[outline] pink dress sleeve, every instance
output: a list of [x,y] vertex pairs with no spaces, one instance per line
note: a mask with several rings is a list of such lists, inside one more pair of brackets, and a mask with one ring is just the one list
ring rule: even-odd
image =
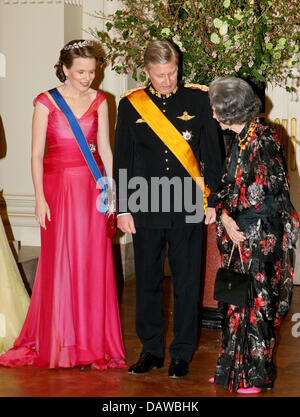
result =
[[98,110],[98,108],[101,104],[106,98],[105,92],[104,94],[103,92],[99,90],[98,89],[97,94],[95,102],[96,107]]
[[55,108],[54,104],[52,102],[47,95],[48,94],[42,93],[41,93],[34,99],[33,103],[34,107],[38,101],[39,102],[46,106],[49,110],[50,112],[54,110]]

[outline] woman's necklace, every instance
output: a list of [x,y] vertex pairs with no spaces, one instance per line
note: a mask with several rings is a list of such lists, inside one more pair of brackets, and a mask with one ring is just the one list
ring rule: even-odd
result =
[[244,137],[241,138],[239,134],[238,139],[238,143],[239,149],[240,149],[236,167],[235,174],[235,178],[236,178],[240,163],[241,163],[241,157],[243,152],[248,146],[252,138],[254,132],[256,128],[256,120],[252,120],[246,133]]

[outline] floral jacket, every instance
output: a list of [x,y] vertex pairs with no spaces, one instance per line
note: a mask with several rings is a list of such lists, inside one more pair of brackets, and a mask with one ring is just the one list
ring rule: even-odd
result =
[[242,250],[244,265],[249,271],[253,259],[259,259],[260,264],[264,262],[277,263],[278,269],[273,271],[274,287],[277,293],[277,316],[285,316],[290,303],[292,290],[292,281],[296,243],[299,231],[299,218],[290,200],[289,189],[289,182],[281,143],[273,128],[269,125],[258,122],[249,144],[242,154],[235,177],[236,161],[234,157],[238,151],[237,139],[233,142],[231,150],[228,154],[222,179],[221,188],[218,194],[219,200],[217,207],[217,239],[219,248],[222,255],[222,263],[226,262],[232,247],[232,243],[227,237],[225,229],[220,220],[220,216],[223,210],[237,222],[241,218],[245,217],[246,221],[240,229],[246,234],[246,240]]

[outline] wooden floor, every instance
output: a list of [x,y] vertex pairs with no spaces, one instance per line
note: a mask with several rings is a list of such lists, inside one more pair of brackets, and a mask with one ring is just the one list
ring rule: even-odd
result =
[[[72,369],[42,370],[30,367],[16,368],[12,369],[0,367],[0,397],[128,397],[236,397],[241,395],[230,393],[222,388],[208,382],[209,377],[213,376],[219,345],[220,331],[209,329],[199,329],[199,343],[190,367],[190,373],[186,378],[178,380],[169,379],[167,375],[170,359],[167,349],[165,367],[141,376],[129,375],[126,369],[109,370],[102,372],[91,370],[81,371],[77,368]],[[300,397],[300,325],[298,326],[299,337],[293,337],[292,328],[297,331],[297,323],[292,321],[292,316],[296,313],[300,313],[300,287],[295,286],[292,307],[277,335],[278,346],[275,356],[278,376],[273,390],[260,392],[259,397]],[[121,315],[127,359],[129,365],[136,361],[140,352],[140,344],[135,332],[134,322],[135,306],[135,282],[129,282],[119,289]],[[170,281],[167,277],[164,281],[165,293],[166,341],[168,345],[172,339],[172,302]],[[298,320],[300,324],[300,314]]]

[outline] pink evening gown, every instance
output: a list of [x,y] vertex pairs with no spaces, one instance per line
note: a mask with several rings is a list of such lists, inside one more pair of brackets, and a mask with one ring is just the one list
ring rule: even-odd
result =
[[[51,213],[51,221],[46,220],[47,231],[41,228],[41,253],[29,308],[22,330],[11,349],[0,357],[0,365],[14,367],[29,365],[41,368],[71,367],[91,364],[93,369],[120,368],[125,366],[125,354],[122,337],[114,270],[111,239],[106,236],[107,217],[97,212],[96,201],[100,193],[88,168],[66,119],[62,112],[55,106],[45,93],[41,93],[34,101],[34,105],[38,100],[49,109],[47,136],[48,151],[44,161],[44,191]],[[102,92],[98,91],[95,99],[82,117],[78,121],[89,144],[93,144],[97,149],[98,107],[106,97]],[[94,155],[101,170],[103,166],[97,150]]]

